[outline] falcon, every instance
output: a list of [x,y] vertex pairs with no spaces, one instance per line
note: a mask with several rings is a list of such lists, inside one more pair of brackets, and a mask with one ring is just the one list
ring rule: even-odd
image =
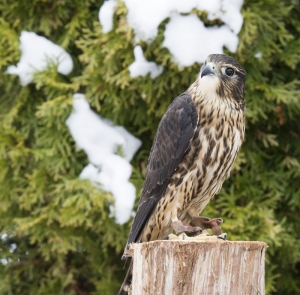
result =
[[[245,115],[244,89],[246,78],[246,72],[236,60],[231,57],[220,54],[211,54],[207,58],[200,71],[198,78],[187,90],[173,101],[160,121],[148,161],[146,176],[137,212],[132,225],[126,248],[132,243],[145,242],[164,239],[174,230],[176,234],[185,233],[195,234],[200,233],[203,228],[211,228],[214,235],[219,235],[221,231],[220,226],[222,218],[210,219],[199,215],[213,196],[219,192],[223,183],[229,176],[231,168],[243,141],[245,128]],[[118,295],[128,294],[131,282],[132,266],[131,262],[125,279]],[[126,251],[122,257],[126,257]]]

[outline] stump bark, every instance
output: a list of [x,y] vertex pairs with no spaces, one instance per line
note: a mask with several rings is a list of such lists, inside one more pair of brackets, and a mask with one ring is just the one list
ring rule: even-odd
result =
[[243,294],[252,295],[261,295],[265,294],[265,251],[267,244],[263,242],[229,241],[216,240],[212,241],[169,241],[155,241],[146,243],[134,244],[131,247],[130,253],[133,257],[133,266],[132,295],[217,295],[239,295]]

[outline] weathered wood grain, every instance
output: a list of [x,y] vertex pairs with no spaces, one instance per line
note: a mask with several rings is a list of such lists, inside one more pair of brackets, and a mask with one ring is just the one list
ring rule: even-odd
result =
[[240,295],[244,294],[251,295],[261,295],[265,294],[265,250],[267,246],[265,242],[227,241],[218,240],[208,241],[164,241],[155,241],[146,243],[134,244],[130,247],[133,252],[133,268],[132,295],[207,295]]

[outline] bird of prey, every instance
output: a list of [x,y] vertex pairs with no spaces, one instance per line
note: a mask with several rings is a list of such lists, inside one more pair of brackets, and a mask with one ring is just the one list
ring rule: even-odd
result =
[[[133,222],[127,244],[141,242],[164,239],[174,230],[178,234],[183,232],[188,233],[200,232],[203,227],[213,229],[213,234],[217,235],[221,233],[219,226],[223,219],[211,219],[199,216],[201,212],[213,196],[219,192],[223,183],[229,176],[231,168],[243,141],[245,128],[244,115],[245,106],[244,97],[244,89],[246,78],[246,72],[236,60],[231,57],[220,54],[211,54],[207,58],[200,71],[198,78],[187,90],[173,101],[160,121],[148,161],[146,176],[137,212]],[[131,281],[132,263],[131,263],[119,295],[127,295]]]

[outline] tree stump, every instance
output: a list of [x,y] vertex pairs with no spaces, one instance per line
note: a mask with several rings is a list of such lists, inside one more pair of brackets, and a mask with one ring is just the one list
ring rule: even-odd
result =
[[132,295],[207,295],[241,295],[245,294],[250,295],[261,295],[265,294],[265,251],[267,244],[263,242],[229,241],[224,241],[216,239],[207,241],[181,241],[175,240],[155,241],[131,245],[131,249],[129,252],[133,257],[133,266]]

